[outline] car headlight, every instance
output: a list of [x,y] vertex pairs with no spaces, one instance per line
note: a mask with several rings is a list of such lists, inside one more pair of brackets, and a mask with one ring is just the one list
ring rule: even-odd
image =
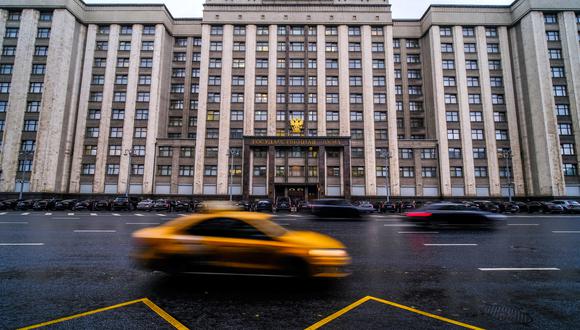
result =
[[310,256],[321,257],[344,257],[348,256],[347,252],[345,250],[339,249],[313,249],[308,251]]

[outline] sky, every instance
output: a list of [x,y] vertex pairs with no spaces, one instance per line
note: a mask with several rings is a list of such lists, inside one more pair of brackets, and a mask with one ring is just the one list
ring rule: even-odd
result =
[[[471,4],[482,5],[486,4],[490,5],[504,5],[511,4],[514,0],[391,0],[393,16],[395,18],[420,18],[423,14],[430,4]],[[168,8],[174,17],[202,17],[203,0],[85,0],[86,3],[139,3],[143,4],[148,3],[164,3]]]

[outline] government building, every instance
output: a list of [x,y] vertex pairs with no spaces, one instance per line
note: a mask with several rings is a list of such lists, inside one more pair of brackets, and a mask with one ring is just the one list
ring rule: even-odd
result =
[[0,193],[29,192],[69,195],[134,194],[204,198],[221,198],[230,194],[245,199],[286,196],[298,199],[341,197],[351,199],[420,198],[489,199],[511,196],[522,198],[580,196],[578,165],[580,154],[580,2],[576,0],[519,0],[508,6],[432,5],[419,20],[393,20],[389,0],[206,0],[202,18],[174,18],[164,5],[90,5],[78,0],[0,0]]

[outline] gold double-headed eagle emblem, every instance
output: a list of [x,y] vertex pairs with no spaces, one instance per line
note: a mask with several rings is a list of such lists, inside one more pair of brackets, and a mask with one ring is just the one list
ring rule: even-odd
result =
[[297,134],[301,133],[304,125],[304,120],[299,118],[295,118],[290,120],[290,125],[293,133]]

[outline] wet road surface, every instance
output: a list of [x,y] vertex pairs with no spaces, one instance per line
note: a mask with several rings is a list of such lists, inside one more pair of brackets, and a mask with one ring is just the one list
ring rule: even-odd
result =
[[158,272],[147,272],[135,268],[128,257],[131,250],[130,234],[135,230],[165,222],[179,214],[118,213],[104,212],[88,213],[0,212],[0,329],[14,329],[92,311],[86,315],[48,326],[57,329],[99,328],[104,329],[170,329],[182,326],[192,329],[302,329],[315,325],[324,329],[430,329],[467,328],[536,329],[576,329],[580,320],[580,216],[520,216],[508,218],[508,226],[499,230],[424,230],[413,227],[394,216],[374,216],[365,221],[314,221],[302,215],[280,215],[274,219],[289,230],[314,230],[334,237],[346,244],[353,259],[351,277],[337,281],[303,281],[281,278],[225,276],[186,276],[170,277]]

